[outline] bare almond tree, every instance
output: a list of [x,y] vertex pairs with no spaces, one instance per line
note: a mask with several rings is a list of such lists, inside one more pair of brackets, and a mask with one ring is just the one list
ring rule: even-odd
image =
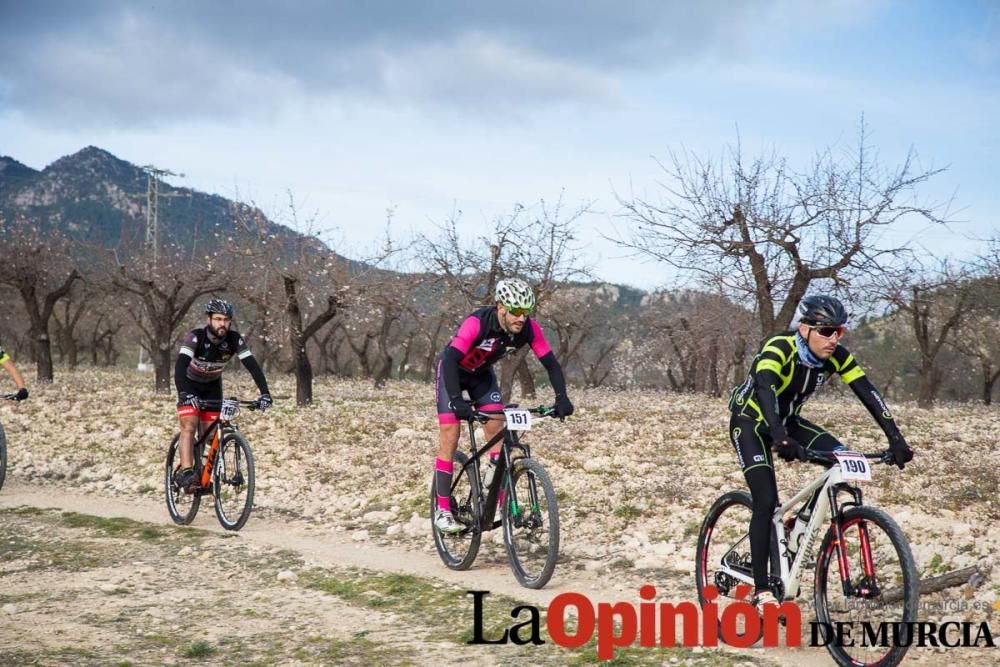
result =
[[827,288],[845,288],[857,276],[874,272],[901,252],[903,246],[882,247],[885,230],[902,221],[944,223],[945,204],[918,202],[916,195],[919,186],[944,170],[920,168],[912,149],[902,163],[886,171],[867,142],[866,127],[862,118],[856,149],[839,159],[830,148],[818,153],[805,173],[794,172],[786,159],[774,153],[752,158],[745,156],[739,143],[717,163],[688,153],[672,154],[670,162],[661,165],[665,177],[657,198],[619,197],[630,231],[612,240],[643,255],[664,261],[680,270],[683,279],[692,279],[754,310],[762,338],[788,327],[797,305],[814,281],[822,281]]
[[948,260],[930,260],[925,264],[914,260],[892,272],[886,271],[873,277],[872,295],[894,308],[894,316],[907,322],[916,347],[918,362],[918,403],[925,407],[932,405],[937,397],[944,375],[944,370],[940,362],[941,353],[954,338],[962,325],[981,308],[981,302],[976,299],[979,282],[975,280],[976,268],[970,265],[958,265]]
[[975,307],[969,315],[957,325],[955,338],[952,344],[958,353],[970,359],[978,368],[980,379],[980,400],[986,405],[991,405],[994,389],[1000,377],[1000,338],[994,334],[1000,327],[1000,235],[987,241],[987,248],[978,260],[982,275],[972,287]]
[[160,250],[156,265],[151,265],[146,255],[116,250],[109,280],[114,288],[132,296],[137,302],[142,316],[136,319],[136,325],[141,333],[142,345],[150,355],[153,364],[156,392],[169,394],[175,353],[174,344],[179,330],[194,303],[204,295],[225,292],[228,282],[218,275],[211,256],[207,259],[192,260],[184,249],[176,245],[170,244]]
[[[459,213],[445,223],[438,238],[422,237],[418,242],[418,253],[423,257],[428,271],[441,276],[443,287],[461,295],[469,308],[491,303],[498,279],[517,276],[532,285],[536,295],[536,316],[544,312],[546,301],[566,283],[590,278],[590,269],[580,257],[575,230],[577,221],[591,209],[588,202],[567,213],[561,196],[554,204],[541,200],[532,208],[517,204],[510,214],[498,217],[491,226],[491,234],[466,241],[458,231]],[[533,397],[535,393],[534,382],[526,363],[526,349],[501,362],[500,384],[502,393],[509,398],[516,374],[524,397]]]
[[19,295],[28,317],[30,338],[32,342],[38,382],[51,382],[53,378],[53,365],[49,325],[57,303],[69,293],[74,283],[82,278],[71,250],[71,244],[65,235],[54,229],[44,229],[38,221],[19,216],[12,219],[0,219],[0,237],[4,238],[0,246],[0,283],[13,287]]

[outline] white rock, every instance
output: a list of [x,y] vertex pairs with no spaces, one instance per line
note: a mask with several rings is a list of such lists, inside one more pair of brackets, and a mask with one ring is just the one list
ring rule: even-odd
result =
[[365,541],[369,540],[369,531],[364,529],[358,530],[352,533],[351,538],[355,541]]
[[299,578],[296,573],[290,570],[285,570],[278,573],[277,578],[278,581],[295,581]]
[[6,614],[12,615],[18,613],[18,609],[17,605],[12,603],[3,604],[2,611]]
[[192,548],[188,546],[184,546],[178,553],[177,556],[181,557],[190,555],[194,553]]
[[386,531],[386,536],[392,536],[402,532],[404,526],[399,524],[395,524],[388,527]]
[[380,523],[389,521],[394,517],[393,513],[388,511],[370,511],[363,515],[362,519],[367,522]]

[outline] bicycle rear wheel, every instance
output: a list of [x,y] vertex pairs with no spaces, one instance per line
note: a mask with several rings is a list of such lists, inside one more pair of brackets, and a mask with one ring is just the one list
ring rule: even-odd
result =
[[7,462],[7,453],[5,432],[1,424],[0,426],[0,488],[1,490],[5,481]]
[[447,567],[456,570],[466,570],[471,566],[477,555],[481,540],[481,533],[479,525],[481,516],[480,493],[478,481],[471,467],[463,468],[468,458],[464,453],[456,450],[453,460],[454,471],[450,499],[451,511],[456,521],[464,527],[462,531],[454,534],[443,534],[434,527],[434,515],[438,507],[437,491],[435,485],[435,475],[432,475],[430,490],[430,507],[431,529],[439,556]]
[[186,525],[191,523],[197,514],[201,500],[200,493],[188,493],[175,483],[175,472],[180,466],[180,457],[178,447],[179,435],[175,435],[168,449],[165,468],[165,492],[167,508],[172,520],[179,525]]
[[[892,667],[902,660],[911,642],[909,623],[916,621],[919,592],[918,572],[908,543],[897,523],[882,510],[866,506],[849,508],[843,514],[841,531],[848,558],[842,569],[833,527],[826,533],[817,557],[814,599],[820,629],[828,633],[837,623],[854,624],[850,642],[854,646],[838,646],[836,641],[829,642],[827,648],[838,665],[866,665],[876,667]],[[888,647],[858,639],[865,636],[862,623],[869,623],[877,633],[880,623],[902,624],[888,627]],[[846,595],[842,583],[849,574],[853,590]],[[865,574],[865,562],[870,556],[871,577]],[[899,642],[893,642],[893,627],[898,628]]]
[[536,590],[546,585],[552,576],[558,558],[560,534],[557,500],[552,483],[546,471],[538,461],[528,458],[520,458],[513,461],[510,472],[510,487],[514,489],[514,494],[508,493],[502,508],[502,520],[505,542],[511,567],[515,577],[521,585]]
[[[710,601],[706,593],[706,586],[712,585],[718,590],[718,596],[713,601],[718,607],[720,617],[726,607],[741,600],[748,602],[753,590],[742,598],[738,598],[736,592],[737,586],[746,584],[722,569],[724,563],[728,569],[739,571],[752,579],[753,574],[748,530],[752,513],[752,499],[747,491],[731,491],[718,498],[708,511],[700,529],[697,543],[695,568],[696,584],[699,603],[703,605]],[[738,627],[737,634],[741,637],[746,637],[746,628]],[[758,624],[755,640],[760,638],[762,632]],[[736,618],[742,622],[742,614]]]
[[229,432],[224,435],[217,454],[213,474],[213,492],[215,500],[215,509],[218,520],[225,529],[235,531],[241,529],[249,518],[252,510],[255,487],[255,470],[252,452],[248,442],[238,432]]

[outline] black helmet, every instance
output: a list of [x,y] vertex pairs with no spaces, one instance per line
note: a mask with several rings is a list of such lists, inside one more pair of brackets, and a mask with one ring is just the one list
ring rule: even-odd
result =
[[835,297],[823,295],[806,296],[799,304],[799,321],[808,325],[825,326],[843,326],[847,323],[849,315],[842,303]]
[[205,304],[204,311],[206,315],[217,314],[221,314],[227,316],[225,317],[233,318],[234,314],[234,308],[230,303],[222,299],[216,298],[212,298]]

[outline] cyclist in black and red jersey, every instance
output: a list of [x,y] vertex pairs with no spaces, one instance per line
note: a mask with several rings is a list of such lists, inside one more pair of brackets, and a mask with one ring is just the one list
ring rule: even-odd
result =
[[[452,459],[456,450],[460,433],[460,420],[469,420],[473,414],[473,407],[483,410],[503,409],[503,400],[492,366],[500,359],[528,344],[546,370],[555,394],[555,414],[561,418],[572,415],[574,408],[566,393],[566,385],[562,369],[537,322],[529,317],[535,301],[531,288],[521,280],[507,279],[497,282],[495,294],[496,305],[479,308],[464,320],[455,335],[439,356],[436,375],[437,408],[439,424],[439,448],[435,465],[438,506],[433,523],[440,532],[452,533],[463,530],[450,511],[449,492],[453,471]],[[504,427],[502,420],[491,420],[484,425],[484,435],[489,440]],[[492,461],[499,454],[499,442],[490,453]],[[463,391],[468,393],[469,401],[464,398]]]
[[204,311],[207,317],[206,327],[191,330],[184,338],[176,361],[174,378],[178,396],[177,408],[180,424],[179,450],[180,454],[180,467],[175,473],[178,486],[187,489],[196,483],[193,467],[193,446],[199,420],[207,427],[219,414],[218,410],[201,410],[200,401],[221,401],[223,396],[221,376],[226,365],[235,354],[251,375],[260,392],[259,406],[262,411],[272,406],[272,401],[264,374],[242,336],[231,328],[234,311],[232,304],[215,297],[206,303]]
[[[798,329],[768,338],[752,361],[746,380],[733,390],[730,401],[730,436],[752,496],[753,506],[749,532],[755,589],[754,602],[759,607],[777,603],[768,576],[771,519],[778,502],[778,490],[770,452],[771,445],[785,461],[806,460],[806,450],[833,451],[846,448],[832,435],[799,415],[805,401],[835,373],[849,386],[885,433],[896,464],[901,470],[913,455],[883,399],[849,351],[839,343],[845,333],[848,314],[842,303],[834,297],[818,295],[804,298],[799,306]],[[810,510],[815,501],[814,496],[808,503]]]

